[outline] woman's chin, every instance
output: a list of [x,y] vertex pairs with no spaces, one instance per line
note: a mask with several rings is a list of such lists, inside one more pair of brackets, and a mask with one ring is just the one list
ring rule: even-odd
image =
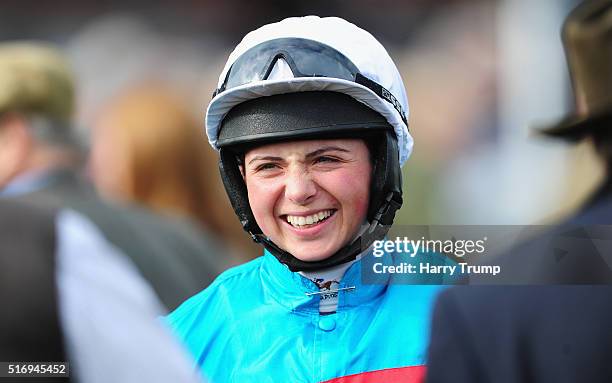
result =
[[288,246],[287,251],[292,254],[296,258],[305,262],[314,262],[323,260],[328,258],[334,254],[338,249],[331,248],[323,249],[323,246],[314,244],[309,244],[307,245],[302,245]]

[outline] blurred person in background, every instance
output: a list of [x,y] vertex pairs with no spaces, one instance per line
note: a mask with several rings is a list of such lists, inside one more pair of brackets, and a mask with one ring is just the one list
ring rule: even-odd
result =
[[581,3],[568,16],[563,27],[562,35],[573,84],[577,113],[542,132],[569,141],[590,140],[607,169],[607,175],[600,188],[574,216],[547,235],[524,244],[497,260],[502,268],[516,265],[524,271],[518,277],[528,274],[527,283],[549,286],[473,286],[452,288],[439,295],[433,319],[427,379],[428,383],[461,382],[612,382],[612,335],[610,328],[612,317],[612,268],[609,263],[611,234],[607,229],[612,222],[612,91],[612,0],[589,0]]
[[82,213],[97,225],[108,240],[123,251],[136,265],[144,277],[150,282],[164,304],[171,310],[186,298],[209,284],[216,274],[224,268],[218,255],[221,251],[203,237],[199,229],[180,221],[163,218],[144,209],[123,205],[113,205],[101,201],[88,181],[79,175],[85,156],[75,136],[72,124],[72,117],[75,106],[75,92],[72,72],[59,50],[47,44],[34,42],[4,42],[0,47],[0,196],[28,201],[37,205],[55,207],[69,207]]
[[[144,280],[132,263],[119,250],[108,243],[101,232],[84,216],[72,210],[55,210],[13,200],[0,200],[0,298],[3,308],[0,318],[0,361],[11,363],[21,362],[51,364],[69,362],[64,371],[70,378],[20,377],[19,381],[104,383],[109,382],[201,382],[192,367],[187,353],[158,318],[164,311],[163,306],[148,283]],[[0,372],[0,381],[6,376],[7,368]]]
[[228,257],[227,263],[238,263],[246,259],[244,254],[252,254],[256,246],[243,234],[239,223],[225,218],[232,212],[223,192],[217,167],[217,159],[214,151],[201,137],[202,129],[188,109],[186,101],[168,86],[157,82],[149,82],[139,86],[128,88],[115,97],[102,108],[93,127],[90,169],[95,185],[101,194],[111,199],[142,205],[155,211],[179,218],[191,220],[199,225],[208,233],[214,233],[218,239],[233,248],[231,252],[225,251],[218,257]]

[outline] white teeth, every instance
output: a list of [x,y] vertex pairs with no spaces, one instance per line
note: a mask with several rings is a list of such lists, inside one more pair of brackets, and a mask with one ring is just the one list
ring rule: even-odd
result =
[[295,216],[287,215],[286,218],[287,222],[288,222],[294,226],[299,226],[310,225],[318,222],[332,215],[332,210],[326,210],[314,214],[309,216]]

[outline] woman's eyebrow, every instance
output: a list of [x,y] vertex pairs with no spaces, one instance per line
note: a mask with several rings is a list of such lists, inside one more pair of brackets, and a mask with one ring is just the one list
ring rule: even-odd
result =
[[249,165],[256,161],[260,160],[273,161],[282,161],[282,158],[280,157],[268,156],[255,156],[255,157],[251,159],[248,163]]
[[[321,148],[307,154],[306,153],[306,158],[309,159],[330,151],[338,151],[348,153],[350,153],[350,151],[344,148],[339,147],[335,146],[328,146]],[[248,162],[249,165],[256,161],[262,160],[269,161],[282,161],[283,159],[282,157],[270,156],[256,156]]]
[[340,147],[334,146],[327,146],[314,151],[307,154],[306,157],[307,159],[318,156],[325,153],[329,151],[337,151],[349,153],[350,151],[346,149]]

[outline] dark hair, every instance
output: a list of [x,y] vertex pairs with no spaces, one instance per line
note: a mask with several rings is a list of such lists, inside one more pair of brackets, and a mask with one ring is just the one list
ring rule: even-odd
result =
[[612,176],[612,129],[598,129],[591,133],[591,137],[592,137],[595,148],[598,155],[604,162],[606,166],[608,174]]

